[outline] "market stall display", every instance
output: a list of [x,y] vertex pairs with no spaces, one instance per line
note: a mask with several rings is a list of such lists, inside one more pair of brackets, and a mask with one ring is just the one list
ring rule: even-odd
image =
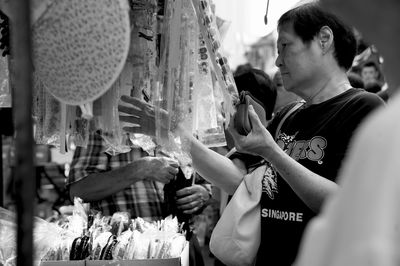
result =
[[[163,220],[150,222],[146,221],[139,217],[131,219],[128,213],[119,212],[111,216],[103,216],[99,213],[92,213],[86,204],[82,204],[81,200],[75,199],[73,214],[62,218],[55,222],[48,222],[39,218],[35,218],[34,240],[36,265],[46,262],[53,263],[60,261],[71,261],[84,260],[88,261],[107,260],[114,260],[123,261],[179,258],[187,244],[185,233],[175,217],[169,216]],[[15,235],[15,214],[0,207],[0,236],[2,240],[0,247],[0,264],[5,265],[14,265],[16,258]]]
[[55,1],[50,4],[42,16],[34,23],[33,28],[34,57],[35,71],[50,93],[61,102],[73,105],[78,105],[95,100],[107,91],[118,77],[125,63],[129,48],[130,41],[129,6],[126,0],[113,1],[107,0],[95,0],[87,1],[74,0],[70,1]]
[[[51,144],[59,147],[62,153],[74,145],[86,146],[88,134],[98,130],[107,144],[106,152],[112,155],[124,153],[137,146],[150,153],[165,152],[178,159],[186,177],[191,175],[191,162],[183,140],[177,139],[173,131],[182,124],[209,146],[226,145],[223,129],[233,110],[233,101],[237,94],[227,62],[218,49],[220,41],[216,20],[209,1],[163,1],[151,0],[87,1],[79,0],[67,1],[33,0],[32,29],[34,63],[33,84],[33,113],[35,124],[35,141],[40,144]],[[127,257],[120,254],[123,250],[130,250],[134,253],[146,253],[148,258],[163,258],[168,245],[161,241],[149,242],[149,250],[139,252],[127,244],[132,237],[139,237],[134,231],[117,234],[105,233],[96,242],[87,240],[91,237],[89,227],[85,227],[81,233],[73,232],[66,242],[52,239],[58,246],[45,254],[48,259],[85,258],[89,256],[96,258]],[[119,120],[118,104],[123,95],[133,96],[154,104],[160,109],[169,113],[167,142],[158,138],[154,141],[151,137],[138,134],[129,134],[123,131],[124,123]],[[203,5],[201,14],[196,13],[193,5]],[[155,126],[159,127],[163,122],[156,116]],[[93,250],[89,249],[89,242],[99,244]],[[205,24],[205,14],[212,20]],[[169,235],[167,239],[175,239]]]
[[[175,1],[135,0],[129,1],[129,16],[125,0],[107,6],[107,1],[97,1],[94,7],[83,1],[51,3],[45,0],[38,0],[34,6],[33,19],[33,35],[35,60],[33,112],[36,120],[36,131],[35,138],[37,143],[57,145],[63,153],[68,148],[71,140],[78,146],[86,146],[88,132],[101,130],[101,134],[107,145],[107,152],[113,155],[129,151],[132,146],[139,146],[151,153],[158,147],[181,157],[185,165],[191,160],[185,152],[184,141],[178,139],[172,134],[180,124],[197,136],[209,147],[226,145],[223,127],[228,124],[230,116],[234,110],[233,104],[238,95],[226,58],[222,56],[219,49],[221,41],[216,23],[216,18],[208,1]],[[124,123],[119,121],[118,105],[122,95],[138,97],[157,106],[159,111],[170,113],[167,128],[170,133],[167,139],[162,138],[160,132],[163,122],[157,111],[155,122],[158,134],[155,141],[150,137],[138,134],[129,134],[123,131]],[[89,17],[82,16],[86,12],[91,12]],[[112,36],[102,43],[104,36]],[[63,27],[64,23],[69,23],[68,27]],[[108,51],[106,56],[102,56],[104,51]],[[74,9],[68,6],[75,3]],[[74,13],[75,8],[80,10]]]

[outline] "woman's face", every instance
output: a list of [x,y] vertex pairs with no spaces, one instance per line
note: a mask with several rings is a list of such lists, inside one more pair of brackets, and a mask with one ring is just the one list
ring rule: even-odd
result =
[[279,68],[283,83],[284,88],[299,95],[302,95],[301,91],[308,88],[318,73],[320,66],[320,49],[318,48],[317,41],[313,40],[309,43],[304,43],[300,37],[293,31],[292,23],[288,23],[280,26],[277,45],[278,51],[278,56],[275,63],[278,68]]

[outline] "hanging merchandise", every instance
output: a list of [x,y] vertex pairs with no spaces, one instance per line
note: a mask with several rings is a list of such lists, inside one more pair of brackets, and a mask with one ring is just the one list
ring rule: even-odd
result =
[[[69,136],[76,146],[86,146],[89,132],[99,131],[106,145],[106,152],[112,155],[129,151],[133,147],[140,147],[152,154],[162,151],[169,154],[179,160],[186,174],[185,167],[191,164],[186,142],[173,134],[179,125],[196,135],[207,146],[225,146],[224,128],[229,122],[237,92],[227,61],[218,51],[220,39],[214,16],[209,7],[209,2],[201,0],[201,11],[196,13],[191,1],[130,0],[127,13],[122,0],[103,7],[105,0],[87,3],[80,8],[83,0],[73,0],[74,8],[68,9],[70,3],[37,0],[43,4],[38,6],[34,12],[33,27],[35,75],[34,86],[39,88],[35,95],[34,111],[37,121],[36,142],[57,145],[63,151],[68,147],[66,137]],[[156,106],[155,124],[156,129],[156,142],[148,135],[127,133],[121,129],[127,125],[119,120],[118,106],[123,95],[139,98]],[[80,15],[88,10],[89,6],[93,6],[85,24],[77,29],[82,19]],[[90,18],[97,19],[91,34],[84,32],[92,23]],[[169,119],[161,119],[160,112],[168,111]],[[167,138],[161,136],[161,128],[169,132]],[[75,35],[67,38],[63,35],[74,34],[66,29],[73,29]],[[102,40],[102,34],[109,35],[107,41]],[[103,27],[104,31],[96,33],[97,27]],[[104,48],[112,52],[103,56]],[[117,14],[119,20],[113,17],[110,13]],[[125,25],[125,14],[130,23]],[[97,18],[97,12],[105,16]],[[84,59],[79,60],[81,51]],[[113,67],[108,66],[109,62],[113,62]],[[70,14],[77,8],[76,14]],[[161,11],[161,3],[165,4]],[[58,55],[53,54],[57,50]]]
[[[166,14],[164,18],[163,43],[162,55],[156,92],[157,105],[159,112],[156,112],[157,143],[164,149],[171,151],[175,144],[186,162],[190,162],[185,140],[170,134],[168,143],[165,143],[165,136],[162,136],[162,129],[167,128],[172,134],[179,125],[195,135],[207,146],[222,146],[226,144],[223,128],[225,111],[222,107],[226,102],[220,83],[216,77],[218,74],[212,61],[215,56],[211,57],[204,33],[199,30],[199,24],[192,3],[187,1],[170,1],[166,7]],[[235,85],[226,72],[223,83],[223,88],[227,90],[228,83],[231,90],[235,91]],[[166,111],[170,114],[169,120],[165,122],[165,117],[160,113]],[[229,95],[228,105],[232,103],[233,96]],[[216,41],[219,35],[214,31],[213,35]],[[233,109],[232,107],[226,109]]]
[[74,144],[80,146],[87,146],[90,121],[82,117],[81,109],[75,106],[71,106],[61,103],[56,99],[45,89],[44,85],[36,74],[36,71],[33,75],[33,91],[32,114],[34,121],[34,138],[36,143],[50,145],[60,148],[60,152],[64,153],[70,145],[67,145],[67,137],[70,137]]
[[[154,103],[156,107],[156,141],[163,153],[167,153],[178,159],[183,170],[186,174],[191,175],[185,168],[191,161],[187,149],[187,142],[172,134],[180,125],[190,132],[193,132],[193,107],[194,75],[196,64],[196,45],[198,37],[193,9],[188,1],[179,0],[166,2],[165,15],[163,21],[161,57],[157,81],[154,91]],[[169,115],[167,120],[161,113],[168,112]],[[169,136],[162,135],[166,128],[169,133]]]
[[234,105],[238,99],[238,92],[227,59],[221,53],[221,38],[216,23],[216,18],[211,9],[209,0],[192,0],[193,5],[198,21],[200,32],[204,38],[205,42],[210,58],[211,63],[219,85],[222,91],[224,100],[223,106],[225,114],[225,128],[229,125],[230,116],[234,114]]
[[152,97],[151,87],[154,82],[157,71],[156,62],[157,54],[157,2],[154,0],[134,0],[130,2],[130,29],[131,27],[130,45],[127,60],[119,76],[110,89],[95,102],[93,111],[95,128],[101,130],[101,134],[106,145],[106,152],[113,155],[127,152],[134,146],[138,146],[150,153],[154,152],[155,145],[150,137],[138,134],[131,134],[123,131],[124,123],[119,121],[118,104],[121,96],[126,95],[135,97],[149,101]]
[[2,51],[1,55],[4,57],[10,54],[10,38],[9,23],[9,19],[7,15],[5,14],[0,10],[0,48]]
[[199,34],[198,43],[198,54],[197,67],[195,74],[195,80],[194,85],[195,87],[193,99],[194,103],[194,132],[198,139],[205,145],[209,147],[225,146],[226,144],[223,127],[224,119],[224,112],[222,108],[223,99],[219,85],[216,79],[215,71],[213,69],[203,35]]
[[98,98],[108,90],[120,74],[128,54],[130,39],[129,14],[128,15],[129,6],[127,0],[64,0],[62,1],[52,1],[40,17],[33,23],[33,47],[35,71],[46,88],[55,98],[64,103],[72,105],[78,105],[90,102]]
[[195,88],[194,94],[195,106],[195,123],[194,127],[196,131],[206,130],[210,128],[217,128],[217,122],[216,107],[214,103],[213,85],[212,78],[212,69],[210,65],[211,63],[209,58],[207,48],[203,36],[199,33],[198,44],[198,68],[195,75],[195,80],[194,84]]
[[[176,217],[168,216],[161,220],[149,222],[140,217],[131,218],[128,212],[116,212],[111,216],[104,216],[92,209],[80,199],[75,198],[72,210],[72,215],[59,216],[54,222],[49,222],[34,216],[33,243],[35,250],[32,260],[32,265],[109,265],[104,260],[114,260],[110,265],[188,265],[188,242],[186,238],[188,232],[184,230],[183,226]],[[0,261],[0,265],[16,265],[17,257],[16,236],[16,214],[6,209],[0,207]]]
[[7,55],[9,55],[10,51],[10,39],[9,24],[9,20],[7,16],[0,10],[0,50],[2,51],[0,59],[0,108],[5,107],[11,107],[11,92],[9,84],[9,74],[8,59]]
[[[141,98],[145,95],[151,97],[151,83],[155,81],[157,70],[156,64],[157,56],[157,0],[131,0],[127,6],[121,4],[125,1],[112,1],[108,6],[104,6],[104,1],[96,2],[96,6],[103,11],[91,11],[94,13],[101,12],[108,14],[100,18],[95,16],[96,24],[106,29],[100,34],[86,35],[84,40],[80,35],[84,30],[78,30],[77,43],[74,47],[61,45],[45,40],[45,34],[57,32],[49,24],[54,15],[49,15],[57,5],[62,5],[58,8],[64,7],[68,4],[53,3],[46,0],[35,0],[33,7],[33,18],[36,52],[34,88],[41,88],[35,95],[34,104],[34,113],[37,121],[35,138],[38,143],[52,144],[61,147],[61,152],[68,141],[78,146],[86,147],[89,133],[95,131],[100,131],[106,146],[106,152],[113,155],[129,151],[132,146],[140,146],[147,151],[154,150],[155,145],[149,137],[127,134],[122,130],[123,124],[119,122],[118,104],[122,94]],[[44,71],[37,68],[37,64],[46,62],[37,52],[43,52],[43,45],[54,45],[49,48],[61,49],[67,57],[66,63],[72,57],[71,53],[77,54],[83,49],[80,45],[86,42],[92,45],[100,41],[102,37],[110,39],[104,45],[114,44],[121,49],[106,56],[116,55],[116,60],[125,53],[125,42],[128,41],[127,60],[115,63],[123,63],[122,69],[111,78],[99,72],[118,70],[116,64],[112,70],[108,65],[97,60],[96,56],[102,57],[103,48],[98,46],[86,46],[90,49],[85,53],[87,64],[82,66],[89,66],[90,62],[100,62],[90,69],[92,75],[86,75],[86,69],[78,71],[83,75],[90,78],[86,81],[79,79],[80,76],[66,76],[61,80],[53,81],[57,84],[53,87],[48,86],[43,76]],[[90,81],[97,81],[102,79],[108,79],[111,87],[92,102],[88,94],[92,95],[91,89],[97,89]],[[63,81],[79,86],[86,95],[70,95],[71,90],[61,88]],[[67,21],[71,19],[71,10],[59,9],[57,15]],[[111,22],[115,21],[111,26],[121,28],[112,35],[105,27]],[[65,91],[65,95],[58,97],[54,95],[54,88]],[[126,7],[129,9],[128,16],[128,27],[124,24]],[[121,17],[119,26],[115,17],[113,21],[110,12]],[[75,16],[78,21],[73,26],[81,20],[79,11]],[[61,40],[64,34],[65,30],[58,34]],[[57,61],[49,60],[58,68]],[[79,46],[77,52],[73,50],[75,46]],[[43,66],[49,71],[49,65]],[[120,37],[121,41],[116,40],[115,37]],[[88,26],[92,22],[87,19]],[[76,96],[77,100],[70,98]],[[122,33],[128,33],[128,37]],[[104,57],[107,62],[111,61]],[[111,52],[113,47],[109,47]],[[59,57],[62,62],[63,58]]]
[[[126,95],[138,98],[148,102],[152,101],[153,97],[152,89],[155,85],[156,76],[158,72],[157,63],[158,52],[157,47],[159,35],[158,34],[158,27],[157,14],[160,8],[156,0],[130,0],[131,8],[131,45],[126,65],[124,70],[121,76],[125,76],[124,84],[119,96]],[[139,134],[134,134],[122,133],[122,138],[120,143],[128,145],[127,147],[138,146],[150,153],[154,153],[155,144],[150,137]],[[124,132],[122,129],[125,123],[121,123],[119,128],[120,132]]]
[[60,102],[55,99],[50,93],[45,90],[43,83],[39,80],[38,76],[34,74],[33,77],[33,100],[32,113],[34,118],[35,132],[35,139],[37,144],[59,145],[59,134],[61,114],[60,112],[61,110]]
[[2,108],[7,107],[7,108],[11,107],[12,103],[11,92],[9,84],[9,75],[8,62],[8,58],[6,57],[0,57],[0,108]]

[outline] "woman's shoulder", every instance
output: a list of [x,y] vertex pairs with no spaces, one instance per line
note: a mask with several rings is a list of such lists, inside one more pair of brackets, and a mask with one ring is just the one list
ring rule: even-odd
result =
[[351,88],[348,96],[347,101],[354,104],[364,104],[368,105],[377,106],[384,105],[385,103],[381,97],[374,93],[368,92],[363,89]]

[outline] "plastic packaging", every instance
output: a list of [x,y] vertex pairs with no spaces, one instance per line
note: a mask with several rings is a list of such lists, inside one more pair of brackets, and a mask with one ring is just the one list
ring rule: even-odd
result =
[[12,103],[11,92],[9,84],[9,76],[8,61],[8,57],[4,57],[0,56],[0,108],[11,107]]

